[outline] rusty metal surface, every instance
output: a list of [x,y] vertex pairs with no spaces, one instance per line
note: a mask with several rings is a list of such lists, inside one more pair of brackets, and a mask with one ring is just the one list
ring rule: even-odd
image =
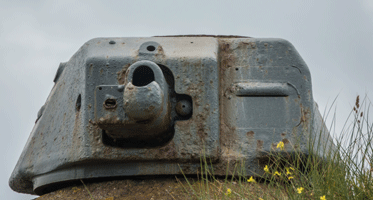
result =
[[248,175],[262,172],[261,159],[265,158],[270,151],[277,151],[276,144],[282,140],[288,153],[298,151],[309,153],[308,140],[310,136],[320,141],[327,141],[329,133],[319,136],[319,129],[325,127],[312,96],[312,87],[309,69],[292,45],[284,40],[237,37],[205,36],[192,36],[172,37],[133,38],[99,38],[88,41],[68,62],[61,64],[54,80],[55,84],[45,104],[38,115],[38,119],[9,181],[11,188],[18,192],[33,194],[41,194],[51,185],[58,186],[59,182],[90,178],[143,175],[180,174],[196,174],[199,167],[200,157],[204,156],[213,163],[214,170],[217,175],[225,175],[227,166],[243,161]]

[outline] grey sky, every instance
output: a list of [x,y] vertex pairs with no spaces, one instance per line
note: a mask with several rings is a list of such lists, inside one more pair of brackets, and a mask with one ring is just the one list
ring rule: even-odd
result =
[[33,196],[17,194],[8,188],[8,180],[35,122],[37,112],[44,103],[53,85],[53,79],[59,63],[67,61],[88,40],[97,37],[140,37],[157,35],[198,34],[243,35],[243,36],[284,38],[293,44],[305,61],[310,69],[312,77],[314,99],[318,102],[321,112],[339,93],[337,111],[338,120],[343,121],[351,109],[357,94],[372,97],[373,85],[370,80],[373,73],[373,0],[337,1],[298,1],[294,0],[272,1],[267,0],[255,1],[192,1],[84,1],[77,2],[71,0],[57,1],[10,1],[0,0],[0,59],[1,77],[0,120],[3,138],[0,142],[0,147],[3,154],[3,163],[0,169],[0,189],[1,199],[31,199]]

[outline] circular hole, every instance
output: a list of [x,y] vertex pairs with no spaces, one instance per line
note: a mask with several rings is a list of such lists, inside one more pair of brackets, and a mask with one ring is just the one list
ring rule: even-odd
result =
[[240,69],[236,68],[234,69],[237,71]]
[[100,90],[102,90],[102,87],[97,88]]
[[182,104],[182,108],[185,108],[187,106],[183,105]]
[[105,100],[104,104],[106,108],[115,108],[116,106],[116,100],[114,99],[109,99]]
[[192,42],[191,42],[192,44],[194,43]]
[[155,47],[151,45],[149,46],[147,46],[147,50],[150,51],[154,51],[155,49]]
[[137,68],[136,68],[133,74],[132,84],[136,86],[145,86],[149,84],[150,83],[155,80],[154,73],[152,69],[147,66],[141,66]]

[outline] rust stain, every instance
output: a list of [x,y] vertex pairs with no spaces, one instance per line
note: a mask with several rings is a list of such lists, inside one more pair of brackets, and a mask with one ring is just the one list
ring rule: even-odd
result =
[[247,131],[247,136],[252,138],[252,136],[253,138],[255,133],[253,131],[249,131],[248,133]]
[[161,45],[160,44],[157,48],[157,53],[154,55],[157,60],[162,61],[166,58],[164,51]]
[[197,126],[197,133],[201,140],[204,141],[208,135],[209,130],[207,126],[206,128],[206,120],[209,115],[209,108],[204,107],[206,108],[202,109],[202,113],[201,111],[200,114],[196,115],[194,122]]
[[250,131],[246,133],[248,140],[251,145],[255,142],[254,138],[255,134],[253,131]]
[[111,147],[106,146],[102,149],[104,150],[102,151],[104,155],[109,155],[113,153],[113,148]]
[[235,93],[236,89],[237,88],[232,87],[228,87],[223,94],[223,96],[227,98],[228,100],[231,99],[233,94]]
[[229,147],[232,143],[232,146],[236,141],[236,137],[235,132],[236,128],[229,125],[230,124],[225,123],[225,120],[223,119],[221,119],[220,130],[221,135],[220,136],[220,144],[223,146]]
[[[79,128],[82,123],[81,122],[80,112],[76,112],[75,117],[74,128],[72,134],[72,138],[71,142],[72,142],[71,146],[75,147],[79,147],[82,146],[81,143],[81,138],[79,137],[80,133],[80,132]],[[76,156],[76,150],[78,149],[73,148],[69,148],[70,150],[70,157],[73,158]],[[64,137],[62,137],[62,140],[64,140]]]
[[155,109],[155,106],[152,105],[148,107],[149,112],[150,112]]
[[[191,119],[183,121],[176,121],[178,122],[174,125],[177,125],[178,129],[183,136],[183,140],[181,141],[182,145],[179,146],[179,151],[178,151],[182,159],[188,158],[192,158],[192,154],[198,153],[199,149],[198,148],[188,149],[188,146],[193,145],[197,145],[199,146],[203,144],[203,140],[198,139],[197,133],[194,133],[192,128],[191,130],[191,124],[196,124],[195,119],[193,116]],[[199,161],[199,158],[196,160],[194,161]]]
[[291,142],[287,139],[285,138],[281,141],[285,144],[287,144]]
[[197,132],[198,136],[202,139],[200,140],[205,140],[205,139],[208,135],[206,131],[205,132],[205,128],[203,124],[202,123],[198,123],[197,126],[197,130],[198,128]]
[[121,70],[117,72],[117,80],[119,85],[124,85],[126,82],[125,78],[126,76],[127,69],[129,68],[131,64],[129,63],[125,65],[124,65]]
[[160,160],[165,159],[169,160],[172,159],[176,159],[177,157],[177,152],[174,141],[172,140],[170,143],[163,147],[157,149],[153,149],[149,150],[149,154],[151,151],[154,156],[154,159]]
[[232,111],[229,106],[229,102],[232,97],[231,92],[232,94],[232,80],[234,80],[237,73],[231,73],[232,67],[236,66],[237,59],[236,58],[233,51],[232,43],[230,39],[219,39],[219,54],[218,59],[219,57],[218,63],[220,76],[219,79],[219,95],[220,117],[220,144],[224,153],[228,149],[232,149],[237,141],[236,128],[234,124],[230,124],[230,119],[227,117],[232,115],[231,113]]
[[220,68],[224,70],[226,70],[231,67],[235,59],[233,54],[233,50],[230,48],[230,44],[225,42],[222,42],[220,45]]
[[257,140],[257,149],[256,147],[257,151],[262,151],[263,149],[263,145],[264,141],[260,140]]
[[254,42],[240,42],[238,45],[239,48],[245,48],[250,47],[248,48],[255,49],[256,47],[256,43]]
[[201,97],[202,97],[204,93],[203,92],[204,82],[201,81],[197,83],[198,84],[192,82],[190,83],[189,84],[187,88],[187,93],[185,94],[189,94],[192,97],[193,101],[194,102],[196,106],[198,106],[200,105]]
[[103,128],[106,129],[106,128],[110,129],[111,126],[121,126],[123,122],[117,117],[117,112],[114,110],[107,110],[112,112],[107,112],[107,114],[103,117],[102,117],[95,122],[95,124],[99,125]]
[[[301,118],[299,124],[295,126],[297,127],[303,123],[304,126],[307,126],[308,123],[311,116],[310,115],[311,113],[309,108],[304,108],[302,104],[300,104],[301,112]],[[305,128],[307,127],[305,127],[303,127]]]

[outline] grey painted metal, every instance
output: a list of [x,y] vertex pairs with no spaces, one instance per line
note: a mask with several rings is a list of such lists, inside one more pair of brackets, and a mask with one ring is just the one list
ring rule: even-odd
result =
[[216,175],[226,175],[226,167],[243,160],[249,176],[263,173],[264,161],[269,152],[277,152],[276,144],[283,140],[287,153],[301,152],[308,154],[311,149],[308,142],[310,138],[323,145],[317,153],[321,155],[333,146],[318,109],[313,99],[310,71],[293,46],[287,40],[218,36],[176,36],[171,37],[129,38],[96,38],[85,43],[69,61],[60,65],[54,80],[55,84],[45,104],[39,112],[37,121],[9,181],[10,187],[17,192],[33,194],[42,194],[50,190],[50,187],[58,188],[62,182],[82,179],[123,176],[179,174],[196,174],[199,167],[200,157],[205,155],[212,163]]

